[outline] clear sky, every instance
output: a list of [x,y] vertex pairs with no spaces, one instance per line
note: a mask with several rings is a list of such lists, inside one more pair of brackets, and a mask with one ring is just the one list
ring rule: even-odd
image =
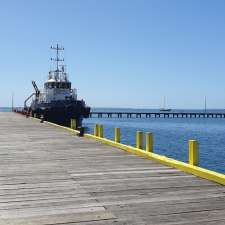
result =
[[51,66],[50,59],[53,55],[49,47],[57,42],[65,47],[65,58],[69,75],[74,87],[78,88],[78,96],[84,99],[91,107],[122,107],[145,108],[157,108],[162,106],[163,96],[166,96],[168,106],[172,108],[204,108],[204,96],[207,96],[207,103],[209,108],[225,108],[225,0],[63,0],[0,0],[0,71],[0,106],[9,106],[11,102],[11,93],[14,92],[16,105],[23,105],[23,101],[33,90],[30,80],[35,80],[41,88]]

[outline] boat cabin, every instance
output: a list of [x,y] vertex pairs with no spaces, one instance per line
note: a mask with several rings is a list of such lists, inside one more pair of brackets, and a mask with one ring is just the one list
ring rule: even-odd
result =
[[55,80],[51,79],[52,80],[48,80],[45,84],[45,88],[51,88],[49,89],[54,88],[69,89],[71,89],[71,82],[65,82],[59,81],[61,82],[56,82]]

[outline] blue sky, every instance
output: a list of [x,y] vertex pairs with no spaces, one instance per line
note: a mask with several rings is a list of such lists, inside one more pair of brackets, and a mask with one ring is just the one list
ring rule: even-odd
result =
[[225,108],[225,1],[221,0],[63,0],[19,0],[1,0],[0,15],[0,63],[1,69],[0,106],[10,106],[12,92],[14,92],[16,105],[22,105],[24,100],[32,91],[31,80],[35,80],[40,88],[46,79],[51,66],[50,59],[53,55],[49,47],[57,42],[65,47],[65,58],[69,74],[74,87],[78,88],[78,96],[85,99],[88,104],[93,107],[122,107],[145,108],[157,108],[162,106],[163,97],[166,96],[168,106],[174,108],[204,108],[204,96],[207,96],[208,108]]

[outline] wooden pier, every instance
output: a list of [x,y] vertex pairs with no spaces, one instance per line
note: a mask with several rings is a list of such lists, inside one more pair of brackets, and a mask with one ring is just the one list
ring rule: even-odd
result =
[[92,118],[92,117],[103,118],[103,117],[106,118],[225,118],[225,113],[216,113],[204,112],[200,113],[194,112],[91,112],[89,117]]
[[0,113],[0,225],[112,225],[172,225],[176,224],[183,225],[225,225],[225,186],[187,174],[176,169],[165,166],[156,162],[133,155],[114,147],[108,146],[94,140],[78,137],[72,133],[58,127],[45,123],[13,113]]

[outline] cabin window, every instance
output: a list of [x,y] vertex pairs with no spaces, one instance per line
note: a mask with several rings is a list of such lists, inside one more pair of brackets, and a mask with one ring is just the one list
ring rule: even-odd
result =
[[69,89],[71,88],[71,83],[69,82],[47,82],[49,83],[45,83],[45,88],[51,88],[49,89],[53,88],[56,88]]
[[62,88],[66,89],[70,88],[70,83],[68,83],[64,82],[63,84],[62,82]]

